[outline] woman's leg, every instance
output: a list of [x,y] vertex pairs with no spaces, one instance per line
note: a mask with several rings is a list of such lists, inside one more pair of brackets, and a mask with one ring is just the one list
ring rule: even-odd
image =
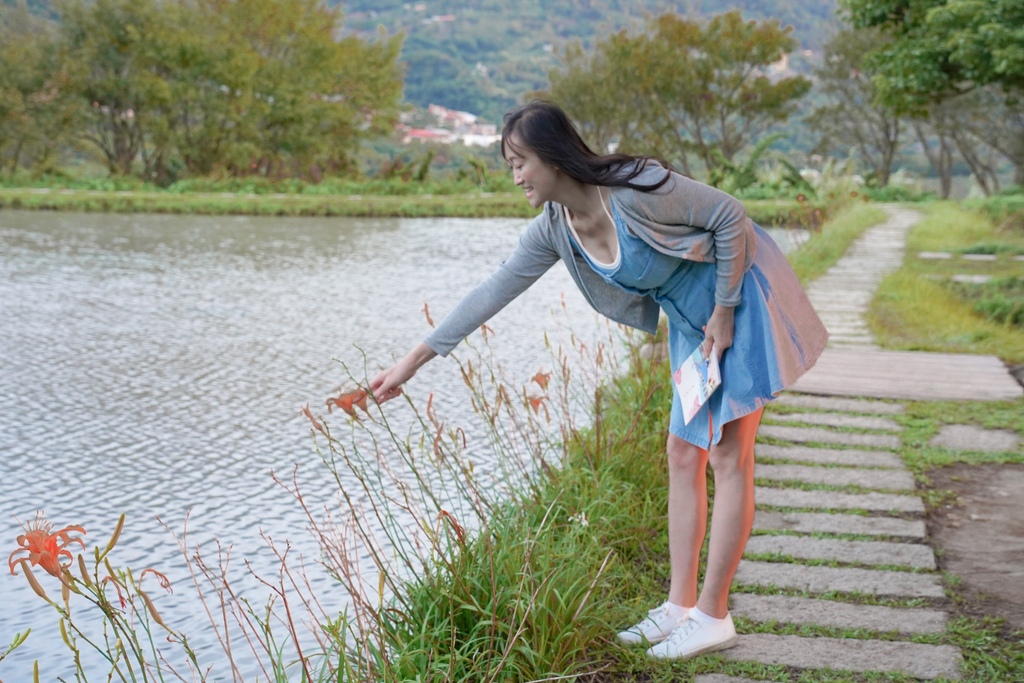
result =
[[702,612],[712,617],[723,618],[727,615],[729,590],[752,528],[754,515],[754,444],[763,409],[759,410],[724,425],[721,442],[711,447],[708,458],[714,472],[715,492],[710,532],[709,555],[703,584],[697,605]]
[[706,482],[707,451],[670,434],[667,445],[669,483],[668,500],[668,534],[671,572],[670,579],[669,602],[685,607],[693,607],[697,600],[697,586],[700,552],[705,536],[708,506]]

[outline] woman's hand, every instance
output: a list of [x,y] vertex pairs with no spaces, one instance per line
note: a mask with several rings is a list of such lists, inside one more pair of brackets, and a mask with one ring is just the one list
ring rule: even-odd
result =
[[370,382],[370,388],[376,401],[382,403],[401,395],[403,384],[416,374],[421,366],[434,357],[436,353],[424,344],[420,344],[394,365],[376,375]]
[[726,349],[732,346],[734,330],[734,316],[735,308],[716,305],[712,314],[707,324],[704,328],[705,340],[702,345],[702,353],[708,358],[712,349],[717,349],[719,361]]

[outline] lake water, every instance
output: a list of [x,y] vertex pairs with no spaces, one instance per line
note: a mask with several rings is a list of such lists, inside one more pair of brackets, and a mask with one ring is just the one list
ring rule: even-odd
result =
[[[511,251],[526,221],[518,219],[329,219],[76,214],[3,211],[0,222],[0,552],[11,553],[20,530],[14,516],[26,522],[41,508],[58,527],[77,523],[87,528],[86,546],[104,545],[121,512],[128,520],[113,559],[116,564],[160,569],[172,579],[176,592],[155,597],[165,619],[216,656],[215,644],[175,540],[157,519],[179,532],[189,510],[191,540],[207,544],[214,538],[233,544],[237,568],[246,558],[260,571],[271,572],[276,565],[260,534],[291,540],[296,552],[315,560],[318,551],[299,506],[269,478],[271,470],[288,477],[298,463],[300,484],[314,502],[329,499],[333,488],[315,451],[308,420],[298,412],[305,403],[321,414],[325,399],[347,380],[339,360],[358,373],[369,372],[409,349],[430,330],[421,311],[427,301],[436,320]],[[558,265],[492,321],[494,351],[514,383],[525,384],[533,373],[553,365],[543,332],[565,341],[570,330],[582,340],[607,338],[608,328],[587,306],[562,265]],[[27,643],[0,665],[0,681],[31,680],[32,661],[39,658],[43,681],[72,674],[53,610],[31,592],[22,576],[0,578],[0,648],[26,627],[34,630]],[[467,427],[471,446],[486,460],[487,432],[476,426],[456,362],[439,358],[422,369],[406,389],[421,402],[433,391],[438,414]],[[409,408],[399,400],[387,405],[401,429],[412,425]],[[786,250],[794,238],[780,231],[775,237]],[[327,578],[314,576],[328,595],[334,590]],[[36,572],[54,594],[56,581]]]

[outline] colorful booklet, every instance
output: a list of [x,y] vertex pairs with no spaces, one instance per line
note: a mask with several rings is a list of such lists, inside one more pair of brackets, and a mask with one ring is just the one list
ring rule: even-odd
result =
[[673,374],[673,379],[679,391],[685,425],[689,423],[707,400],[721,384],[721,379],[718,355],[714,347],[710,354],[710,358],[704,358],[699,344],[694,351],[680,366]]

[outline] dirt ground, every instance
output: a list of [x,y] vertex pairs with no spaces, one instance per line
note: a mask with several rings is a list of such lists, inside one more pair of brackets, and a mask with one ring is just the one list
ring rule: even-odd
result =
[[1005,618],[1010,629],[1024,629],[1024,465],[958,465],[930,471],[929,475],[935,488],[956,491],[957,501],[932,511],[928,518],[929,532],[935,544],[940,568],[953,573],[962,579],[967,599],[967,611],[975,615],[986,614]]

